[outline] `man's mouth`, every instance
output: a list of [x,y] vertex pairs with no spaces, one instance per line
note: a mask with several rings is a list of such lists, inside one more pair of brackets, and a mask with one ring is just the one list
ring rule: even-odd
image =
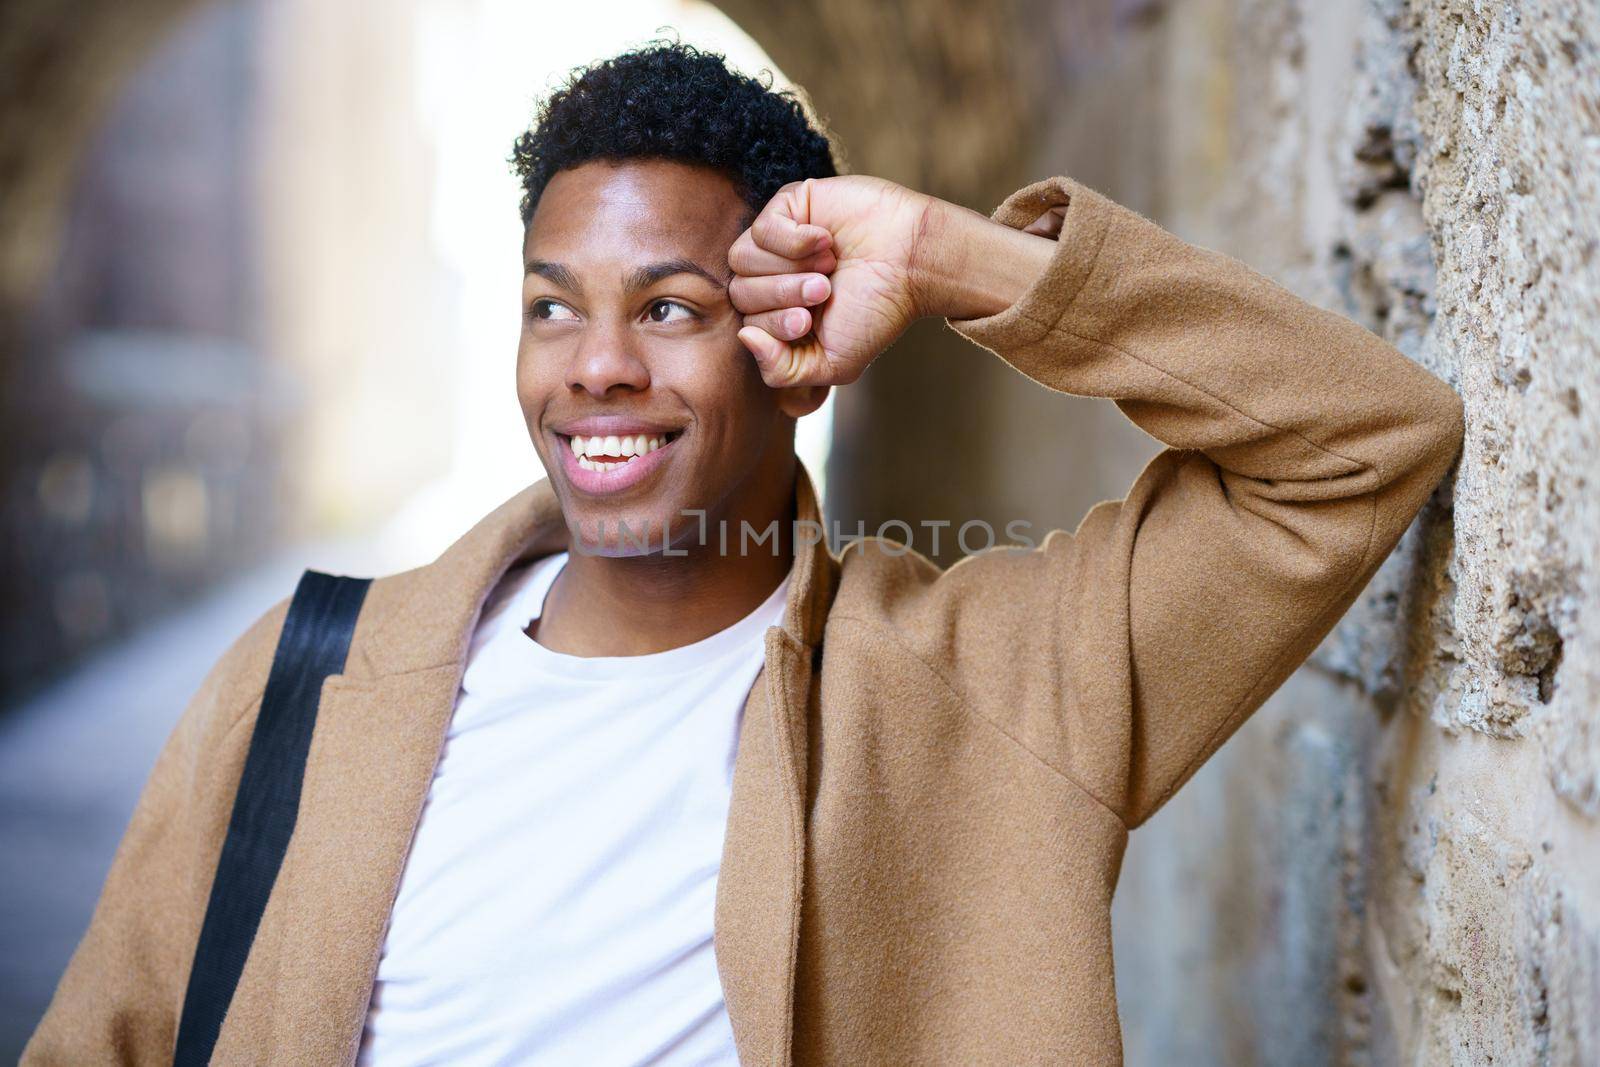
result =
[[597,436],[575,435],[563,437],[580,468],[604,472],[635,462],[665,446],[678,436],[678,431],[652,434],[617,435]]

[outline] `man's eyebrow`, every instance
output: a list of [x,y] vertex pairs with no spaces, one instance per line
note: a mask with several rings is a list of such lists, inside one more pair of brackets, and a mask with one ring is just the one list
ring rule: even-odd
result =
[[573,294],[582,294],[582,288],[574,274],[566,267],[558,263],[536,259],[531,259],[525,265],[525,275],[538,275]]
[[686,273],[699,276],[719,289],[727,289],[727,280],[719,279],[706,269],[686,258],[678,258],[637,268],[628,276],[626,286],[629,291],[638,291],[649,287],[668,277],[678,274]]

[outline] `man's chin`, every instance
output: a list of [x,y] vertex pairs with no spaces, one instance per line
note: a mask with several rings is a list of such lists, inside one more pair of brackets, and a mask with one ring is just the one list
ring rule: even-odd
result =
[[[673,554],[678,554],[678,543],[685,539],[684,530],[672,530],[658,515],[619,511],[615,513],[589,513],[568,519],[570,550],[576,554],[613,558],[624,558],[664,554],[670,547]],[[688,539],[693,540],[695,529],[688,530]]]

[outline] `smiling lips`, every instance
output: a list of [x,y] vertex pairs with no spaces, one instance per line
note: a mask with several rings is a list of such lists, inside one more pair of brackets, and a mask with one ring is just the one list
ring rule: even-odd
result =
[[608,471],[643,457],[662,448],[675,434],[586,436],[575,435],[568,438],[569,447],[579,466],[587,470]]
[[[642,482],[667,459],[682,430],[669,430],[636,424],[629,426],[618,420],[593,419],[568,428],[576,432],[558,433],[560,462],[570,484],[579,491],[598,496],[620,493]],[[579,432],[575,431],[614,431],[610,432]]]

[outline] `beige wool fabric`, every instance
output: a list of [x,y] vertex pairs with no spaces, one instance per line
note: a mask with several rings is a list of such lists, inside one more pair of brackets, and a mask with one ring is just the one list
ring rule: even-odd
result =
[[[1055,532],[1035,550],[995,549],[944,571],[885,542],[799,547],[783,625],[767,633],[765,666],[745,706],[716,910],[716,952],[741,1061],[746,1065],[1103,1064],[1121,1060],[1109,912],[1128,831],[1150,816],[1315,647],[1371,576],[1450,465],[1462,436],[1461,404],[1449,388],[1355,323],[1306,303],[1236,261],[1192,246],[1074,181],[1057,177],[1014,193],[994,217],[1018,228],[1065,204],[1065,223],[1047,272],[1006,312],[953,326],[1047,388],[1111,400],[1166,446],[1121,500],[1094,507],[1075,533]],[[470,634],[484,600],[511,564],[562,548],[567,534],[550,487],[542,482],[511,499],[430,565],[373,583],[344,673],[325,683],[297,826],[215,1051],[218,1064],[349,1064],[355,1057],[386,922],[458,690]],[[189,966],[285,606],[281,604],[246,633],[212,671],[163,750],[117,855],[92,923],[22,1061],[28,1065],[169,1062]],[[796,487],[799,517],[818,515],[807,479]]]

